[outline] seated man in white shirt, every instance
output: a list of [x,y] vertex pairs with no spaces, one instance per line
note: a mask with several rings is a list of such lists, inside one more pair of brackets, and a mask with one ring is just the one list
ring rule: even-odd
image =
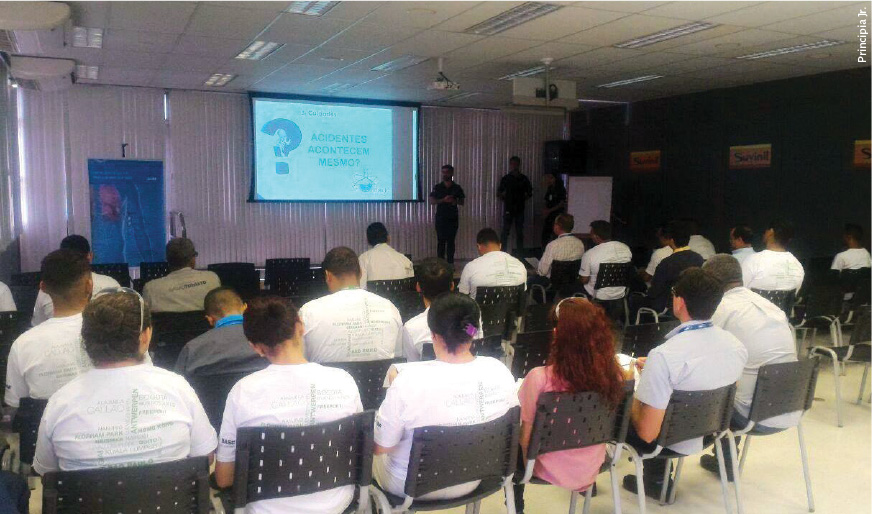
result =
[[207,293],[221,285],[219,278],[214,272],[195,270],[197,254],[192,241],[186,238],[174,238],[166,244],[166,257],[169,269],[169,274],[159,279],[152,280],[144,285],[143,296],[153,312],[179,312],[202,311],[204,307],[204,300]]
[[308,360],[319,363],[378,360],[390,359],[402,351],[401,340],[402,321],[398,310],[389,300],[359,288],[361,271],[358,258],[354,251],[346,247],[337,247],[328,252],[322,264],[330,294],[306,303],[300,311],[304,327],[305,356]]
[[512,286],[525,285],[526,290],[527,270],[523,263],[507,253],[501,251],[502,246],[498,235],[492,228],[483,228],[477,235],[477,249],[480,256],[464,266],[458,287],[459,292],[468,295],[474,299],[477,287]]
[[433,344],[432,332],[427,322],[427,318],[430,306],[437,297],[454,290],[453,273],[453,267],[444,260],[436,258],[430,258],[421,262],[416,269],[416,289],[421,295],[425,307],[425,311],[410,319],[404,324],[402,333],[404,358],[409,362],[422,361],[422,351],[426,344]]
[[[221,487],[232,487],[234,480],[237,432],[240,428],[268,426],[293,427],[328,423],[363,411],[357,384],[346,371],[308,362],[304,356],[303,341],[303,324],[296,309],[285,300],[277,297],[253,298],[243,316],[243,330],[253,349],[270,362],[269,366],[238,381],[228,395],[221,426],[215,473],[217,484]],[[352,484],[318,492],[291,497],[262,500],[248,504],[244,510],[249,513],[341,514],[353,500],[355,488]]]
[[[31,325],[35,326],[45,321],[53,316],[53,306],[51,297],[43,291],[40,290],[37,296],[32,317]],[[88,263],[92,262],[94,257],[88,240],[82,236],[78,235],[69,235],[62,240],[60,244],[60,249],[66,249],[79,252],[86,256]],[[91,274],[93,285],[93,292],[92,297],[99,296],[100,292],[104,290],[117,290],[121,285],[112,277],[95,273],[92,270]]]
[[612,236],[612,228],[609,222],[602,220],[595,220],[590,225],[590,233],[595,246],[583,254],[579,275],[585,291],[589,297],[604,300],[612,300],[622,298],[626,293],[626,287],[607,287],[596,290],[597,275],[602,264],[609,263],[629,263],[632,259],[632,253],[629,247],[623,243],[611,240]]
[[13,296],[9,287],[4,283],[0,281],[0,312],[17,311]]
[[665,233],[665,226],[659,226],[656,232],[656,236],[660,247],[653,251],[647,267],[640,272],[642,278],[645,282],[650,283],[660,262],[665,258],[673,254],[673,250],[669,243],[669,239]]
[[793,236],[793,228],[790,223],[783,221],[776,221],[769,224],[769,228],[764,232],[763,239],[766,249],[746,258],[742,264],[744,286],[750,289],[763,290],[794,290],[798,292],[804,279],[804,270],[801,264],[786,248]]
[[359,260],[361,270],[360,287],[366,289],[367,281],[392,280],[414,277],[414,271],[412,263],[407,257],[390,246],[390,237],[386,228],[381,222],[374,222],[367,227],[367,241],[372,248],[360,255]]
[[756,252],[753,247],[753,231],[748,225],[738,224],[731,229],[729,238],[732,250],[732,256],[736,258],[740,265],[750,256],[756,254]]
[[[763,297],[742,286],[742,270],[738,261],[731,255],[717,254],[706,262],[703,268],[724,283],[724,296],[711,319],[713,323],[734,335],[746,347],[748,358],[738,384],[731,424],[731,429],[738,430],[747,428],[759,368],[765,365],[797,361],[795,340],[785,313],[778,307]],[[797,425],[802,412],[796,411],[764,420],[755,425],[755,432],[771,434]],[[718,474],[719,470],[715,455],[703,455],[700,462],[705,469]],[[728,476],[732,479],[731,458],[726,440],[722,440]]]
[[[505,365],[494,358],[473,356],[470,350],[473,338],[480,327],[480,309],[473,299],[459,293],[446,293],[435,299],[428,312],[428,322],[433,334],[433,341],[436,360],[402,365],[392,382],[376,417],[375,440],[376,444],[373,477],[383,489],[395,495],[403,497],[414,429],[426,426],[464,426],[484,423],[496,419],[518,404],[515,382]],[[479,485],[477,481],[438,490],[420,497],[425,500],[450,499],[468,494]]]
[[707,260],[714,255],[715,255],[716,251],[711,241],[700,234],[699,222],[693,218],[686,218],[681,220],[689,224],[691,232],[689,244],[690,249],[703,257],[703,260]]
[[[723,284],[709,272],[697,267],[685,270],[673,289],[672,311],[682,324],[666,336],[666,341],[651,351],[647,358],[639,358],[636,365],[642,370],[632,407],[630,430],[626,440],[641,453],[651,453],[656,447],[656,443],[673,390],[696,391],[717,389],[736,383],[741,377],[748,358],[748,350],[735,336],[721,328],[714,326],[711,320],[723,296]],[[647,495],[659,498],[666,469],[666,459],[645,460],[644,469],[644,486]],[[681,442],[669,447],[672,451],[686,455],[701,452],[704,441],[700,438]],[[626,475],[623,482],[623,488],[635,493],[637,483],[634,475]]]
[[90,368],[91,364],[81,344],[82,314],[91,297],[93,284],[88,260],[84,253],[65,249],[52,252],[42,260],[40,290],[51,296],[53,303],[53,317],[21,335],[12,343],[7,362],[5,404],[13,408],[18,408],[22,398],[48,399],[60,388]]
[[553,231],[557,238],[548,243],[545,249],[537,270],[538,274],[543,277],[551,278],[551,270],[553,261],[576,261],[581,259],[585,251],[583,242],[572,234],[574,226],[574,216],[565,213],[557,216],[554,222]]
[[846,270],[852,270],[872,267],[872,258],[869,251],[862,246],[863,236],[863,229],[859,225],[853,224],[846,224],[843,236],[843,240],[848,249],[837,254],[834,259],[830,269],[839,271]]
[[217,444],[216,435],[194,390],[181,376],[151,365],[146,359],[152,332],[150,311],[141,297],[132,291],[104,294],[91,302],[84,311],[81,335],[85,349],[95,368],[66,384],[51,397],[40,424],[33,467],[41,476],[48,472],[131,466],[174,461],[197,456],[212,456]]

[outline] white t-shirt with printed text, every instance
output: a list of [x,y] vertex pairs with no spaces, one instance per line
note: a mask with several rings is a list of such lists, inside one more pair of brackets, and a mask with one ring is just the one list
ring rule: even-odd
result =
[[526,284],[527,276],[527,270],[522,262],[507,253],[500,251],[491,251],[466,264],[462,271],[458,288],[459,292],[475,298],[477,287],[514,286]]
[[791,252],[783,251],[764,250],[746,258],[742,264],[744,286],[750,289],[765,290],[800,290],[804,277],[804,270],[801,264]]
[[218,445],[216,435],[194,390],[181,376],[150,364],[145,363],[118,368],[93,369],[75,379],[55,393],[49,401],[40,424],[33,467],[40,474],[60,470],[64,471],[99,468],[133,466],[174,461],[190,457],[210,455]]
[[[587,251],[582,258],[579,276],[584,277],[590,277],[589,283],[585,284],[585,289],[590,296],[594,297],[597,275],[601,264],[608,263],[629,263],[632,259],[632,252],[626,244],[616,241],[608,241],[599,244]],[[596,291],[596,299],[611,300],[623,297],[626,293],[625,288],[621,287],[607,287]]]
[[360,288],[366,289],[367,281],[394,280],[414,277],[413,263],[404,255],[394,249],[388,243],[382,243],[359,255],[359,262],[361,270]]
[[[238,428],[247,427],[280,426],[289,427],[308,426],[337,420],[363,411],[357,385],[352,377],[344,370],[322,366],[315,363],[292,365],[271,365],[240,380],[231,390],[228,396],[221,426],[217,458],[218,462],[234,462]],[[249,503],[246,507],[247,514],[279,514],[292,512],[299,514],[340,514],[351,502],[354,495],[354,485],[348,485],[324,491],[287,498],[265,500]]]

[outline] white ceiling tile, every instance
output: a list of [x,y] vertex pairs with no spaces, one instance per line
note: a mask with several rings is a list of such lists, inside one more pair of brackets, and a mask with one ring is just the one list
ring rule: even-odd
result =
[[355,21],[360,20],[364,18],[383,4],[383,2],[367,1],[342,1],[321,17],[325,19],[337,19]]
[[377,24],[362,23],[351,26],[323,45],[329,48],[347,48],[374,53],[419,33],[421,29],[399,26],[392,26],[388,28]]
[[216,5],[207,5],[203,4],[198,6],[191,19],[186,30],[186,34],[216,37],[222,37],[240,39],[252,39],[265,29],[277,16],[275,13],[267,11],[247,10]]
[[633,58],[637,56],[641,56],[647,53],[642,50],[625,49],[610,47],[601,48],[580,54],[555,62],[555,67],[580,68],[580,69],[597,66],[616,61]]
[[177,37],[165,33],[151,32],[132,31],[117,29],[107,29],[104,34],[103,45],[103,50],[146,52],[166,53],[172,50],[176,42]]
[[371,53],[344,48],[334,49],[327,49],[322,47],[314,49],[294,60],[294,64],[304,64],[320,66],[327,68],[337,69],[346,67],[370,56]]
[[230,70],[223,72],[239,73],[258,76],[279,68],[299,58],[313,49],[310,47],[299,45],[286,44],[263,60],[234,59],[236,54],[222,65],[222,70]]
[[540,64],[543,58],[549,57],[555,60],[559,60],[593,50],[595,47],[588,45],[584,45],[554,42],[548,42],[543,44],[520,52],[505,56],[495,60],[503,62],[528,63],[532,65]]
[[172,53],[210,56],[215,57],[225,57],[229,58],[234,57],[248,45],[250,41],[237,39],[225,39],[219,38],[188,35],[182,35],[179,39]]
[[729,25],[719,25],[711,28],[676,38],[667,40],[643,47],[645,49],[651,51],[662,51],[690,44],[728,35],[746,30],[744,27]]
[[459,69],[485,62],[495,61],[502,57],[521,52],[542,44],[537,41],[517,39],[494,36],[473,43],[445,55],[445,65],[450,68]]
[[759,2],[727,1],[675,1],[662,4],[645,11],[645,14],[650,15],[678,18],[686,20],[693,20],[697,21],[752,6],[761,3]]
[[438,57],[483,39],[483,37],[474,35],[449,32],[445,32],[434,30],[427,30],[416,35],[393,46],[390,50],[391,54],[395,56],[406,55],[415,55],[429,57]]
[[206,1],[202,4],[209,5],[214,5],[242,9],[267,11],[277,13],[281,12],[290,6],[290,2],[274,1]]
[[[826,30],[812,34],[816,40],[824,39],[845,41],[850,42],[858,41],[858,29],[855,23],[841,28]],[[869,28],[867,27],[867,32]]]
[[857,15],[859,8],[865,6],[868,13],[869,3],[864,3],[827,2],[833,9],[811,15],[799,17],[763,26],[765,29],[792,33],[802,35],[812,34],[849,26],[856,26],[858,19]]
[[69,6],[71,10],[71,17],[73,25],[79,26],[99,28],[104,28],[108,26],[110,5],[110,2],[77,1],[75,2],[66,2]]
[[649,1],[578,1],[571,5],[593,9],[630,13],[636,13],[648,10],[663,4],[663,2]]
[[754,29],[747,29],[739,32],[671,48],[670,52],[694,55],[706,55],[728,57],[750,53],[747,49],[765,45],[785,46],[780,42],[793,39],[793,35],[768,30]]
[[150,52],[143,52],[121,51],[104,50],[102,53],[103,58],[101,64],[114,67],[129,68],[157,69],[161,68],[166,58],[166,54]]
[[132,2],[111,2],[111,7],[109,21],[109,28],[179,34],[183,32],[196,6],[195,2]]
[[[695,70],[702,70],[726,65],[732,63],[733,60],[726,58],[702,56],[703,57],[696,57],[655,66],[651,68],[640,68],[646,71],[655,71],[659,74],[668,75],[674,75],[684,73]],[[628,62],[633,63],[633,58],[625,61],[620,61],[620,63]],[[682,54],[682,57],[689,57]]]
[[40,55],[46,57],[52,57],[68,59],[74,59],[78,64],[95,65],[101,65],[103,56],[103,50],[90,48],[78,48],[70,46],[59,48],[49,49]]
[[[192,88],[199,89],[211,75],[207,73],[184,71],[158,71],[154,76],[152,80],[152,85],[156,87],[177,88]],[[214,88],[219,91],[222,88]]]
[[285,13],[276,22],[272,24],[266,32],[258,37],[260,40],[284,43],[304,44],[310,46],[317,46],[349,26],[352,22],[347,20],[333,19]]
[[268,77],[281,78],[288,78],[294,80],[305,80],[306,83],[314,80],[334,71],[336,71],[329,67],[311,65],[297,64],[289,64],[271,73]]
[[625,16],[627,14],[611,11],[605,11],[573,7],[565,7],[535,19],[501,33],[502,36],[545,41],[553,40],[613,21]]
[[609,22],[561,39],[561,42],[577,43],[598,46],[610,46],[625,41],[686,24],[686,20],[682,20],[674,18],[658,17],[634,14]]
[[429,28],[460,14],[476,5],[476,2],[443,1],[433,2],[420,2],[393,1],[383,3],[375,11],[368,15],[367,22],[380,24],[384,27],[392,27],[396,26],[420,28]]
[[748,27],[758,27],[785,20],[829,10],[838,6],[839,2],[827,1],[769,1],[724,14],[707,18],[706,21]]
[[183,54],[168,54],[161,68],[162,70],[179,71],[206,72],[211,74],[217,72],[221,65],[225,63],[226,59]]
[[149,84],[157,71],[149,69],[128,68],[104,67],[99,68],[99,82],[104,84],[125,85],[141,86]]
[[506,2],[502,1],[487,1],[478,3],[472,3],[472,7],[461,14],[453,17],[433,27],[439,30],[457,32],[462,32],[470,27],[489,19],[523,3],[519,1]]

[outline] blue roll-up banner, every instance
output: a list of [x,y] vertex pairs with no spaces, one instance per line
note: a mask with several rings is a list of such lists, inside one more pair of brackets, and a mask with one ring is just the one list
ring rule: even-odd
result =
[[88,159],[88,165],[91,205],[91,241],[95,264],[127,262],[129,266],[139,266],[141,262],[165,261],[166,221],[164,206],[163,162],[155,160],[116,160]]

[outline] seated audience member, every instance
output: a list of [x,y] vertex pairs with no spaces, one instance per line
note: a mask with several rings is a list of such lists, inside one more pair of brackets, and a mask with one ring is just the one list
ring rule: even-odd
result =
[[[518,404],[515,382],[510,372],[502,362],[490,357],[476,357],[470,351],[473,338],[480,327],[480,309],[472,298],[459,293],[447,293],[436,298],[431,305],[428,314],[428,323],[432,331],[436,360],[412,363],[403,366],[392,382],[376,417],[374,477],[382,488],[394,495],[403,496],[414,428],[427,426],[451,426],[480,424],[496,419]],[[454,498],[468,494],[479,485],[475,481],[431,492],[420,498],[430,500]]]
[[477,235],[477,248],[480,256],[464,266],[458,287],[459,292],[475,298],[477,287],[511,286],[526,285],[527,272],[523,262],[501,250],[500,238],[492,228],[483,228]]
[[673,250],[669,243],[665,233],[665,229],[664,225],[657,228],[656,234],[660,247],[654,250],[647,266],[641,273],[642,278],[646,283],[651,281],[660,262],[665,258],[669,256],[673,253]]
[[690,234],[688,245],[690,249],[700,255],[704,261],[715,255],[716,251],[712,243],[708,239],[701,235],[698,221],[692,218],[687,218],[683,220],[687,224]]
[[862,246],[863,234],[862,226],[853,224],[846,224],[843,236],[843,240],[848,249],[836,255],[832,264],[831,269],[840,271],[848,269],[852,270],[872,267],[872,258],[869,251]]
[[[731,255],[717,254],[706,262],[702,269],[709,272],[724,284],[724,295],[711,319],[714,325],[731,333],[746,347],[748,358],[738,384],[731,424],[732,429],[739,430],[747,426],[759,368],[765,365],[797,361],[795,339],[785,313],[778,307],[763,297],[742,286],[742,269],[738,261]],[[755,430],[764,433],[773,433],[798,425],[802,412],[796,411],[764,420],[755,425]],[[715,455],[704,455],[700,462],[704,468],[715,473],[720,473]],[[726,441],[722,441],[728,476],[732,477],[731,459]]]
[[214,272],[195,270],[197,253],[191,240],[186,238],[174,238],[166,244],[166,257],[170,273],[164,277],[147,282],[144,287],[143,296],[153,312],[186,312],[203,310],[205,297],[208,292],[220,286],[220,279]]
[[740,265],[750,256],[756,254],[752,244],[753,242],[753,230],[747,225],[740,224],[733,227],[730,232],[730,242],[732,250],[732,256],[736,258]]
[[[53,305],[51,297],[45,292],[40,290],[37,295],[31,322],[31,326],[35,326],[45,321],[53,316]],[[71,235],[64,238],[60,244],[60,249],[65,249],[80,252],[85,256],[89,264],[93,261],[93,254],[88,240],[82,236],[78,235]],[[91,275],[93,286],[92,297],[96,297],[104,290],[117,290],[121,285],[112,277],[95,273],[92,270]]]
[[212,329],[188,342],[181,351],[174,370],[185,377],[200,376],[209,376],[225,374],[245,374],[260,370],[267,366],[268,362],[252,349],[243,332],[243,315],[246,305],[235,291],[228,287],[219,287],[209,292],[204,299],[205,315]]
[[173,461],[196,456],[211,456],[217,445],[216,435],[194,390],[181,376],[150,364],[145,360],[152,334],[150,310],[140,296],[132,291],[104,294],[87,305],[83,314],[81,336],[94,368],[62,387],[49,400],[39,428],[33,469],[40,474],[56,471],[132,466]]
[[308,302],[300,310],[304,328],[305,353],[308,360],[318,363],[379,360],[393,358],[395,354],[402,351],[401,340],[402,321],[398,310],[389,300],[359,288],[361,271],[358,258],[354,251],[346,247],[337,247],[328,252],[322,264],[325,273],[327,286],[331,294]]
[[670,222],[667,228],[668,241],[673,253],[661,261],[652,279],[651,286],[646,294],[648,301],[647,305],[658,312],[662,312],[669,307],[671,291],[671,287],[677,282],[682,272],[691,267],[700,267],[703,263],[703,258],[688,247],[689,236],[689,224],[680,221]]
[[412,263],[407,257],[390,246],[390,237],[386,228],[382,223],[377,222],[369,225],[366,232],[368,243],[372,248],[360,255],[359,260],[361,270],[360,287],[366,289],[367,281],[392,280],[414,277],[414,271]]
[[[556,326],[546,366],[533,368],[526,376],[518,394],[521,407],[521,427],[520,442],[525,464],[539,397],[544,392],[597,392],[602,400],[617,408],[623,394],[623,371],[616,361],[614,340],[610,320],[601,307],[581,298],[567,298],[559,303],[556,312]],[[538,457],[534,469],[534,476],[568,490],[582,492],[593,485],[606,455],[605,444],[584,448],[549,453]],[[524,484],[515,484],[516,511],[524,512]]]
[[[346,371],[308,362],[304,356],[303,345],[303,326],[296,309],[279,297],[253,298],[244,314],[242,327],[254,350],[269,361],[269,366],[242,379],[233,387],[228,396],[221,426],[215,473],[219,487],[233,486],[237,431],[244,427],[281,426],[286,427],[313,425],[337,420],[363,411],[356,383]],[[348,485],[324,491],[287,498],[269,499],[250,503],[245,512],[254,513],[280,512],[306,514],[338,514],[344,512],[353,499],[355,486]]]
[[422,357],[422,351],[425,345],[433,343],[432,332],[427,321],[430,306],[435,299],[442,294],[454,291],[453,274],[453,267],[444,260],[436,258],[429,258],[420,263],[416,270],[416,289],[421,294],[425,306],[425,310],[407,321],[403,327],[402,335],[404,356],[409,362],[420,361]]
[[[666,335],[666,341],[651,351],[647,357],[637,359],[637,367],[642,369],[632,408],[630,430],[626,441],[642,453],[649,453],[654,450],[668,404],[673,391],[695,391],[716,389],[734,384],[741,378],[748,355],[747,349],[735,336],[721,328],[713,326],[711,319],[723,296],[723,284],[709,272],[698,268],[692,268],[685,271],[674,287],[672,306],[673,313],[681,321],[681,325]],[[661,459],[647,460],[644,465],[644,484],[647,495],[659,498],[667,462]],[[703,448],[702,437],[681,442],[668,447],[677,453],[687,455],[700,452]],[[623,487],[636,493],[636,482],[634,474],[624,477]]]
[[626,293],[626,287],[608,287],[596,290],[597,275],[602,264],[611,263],[629,263],[632,259],[632,253],[629,247],[623,243],[611,240],[612,236],[612,228],[609,222],[601,220],[596,220],[590,224],[591,236],[595,246],[583,254],[579,275],[588,296],[603,300],[612,300],[622,298]]
[[9,287],[4,283],[0,281],[0,312],[17,311],[13,296]]
[[746,258],[742,263],[744,286],[750,289],[765,290],[800,290],[804,277],[804,270],[800,262],[786,248],[793,236],[793,228],[791,224],[781,221],[775,221],[769,225],[763,236],[766,249]]
[[561,214],[556,217],[553,226],[553,232],[557,237],[546,246],[537,270],[539,275],[545,277],[551,278],[551,269],[553,261],[575,261],[581,259],[585,250],[583,242],[572,234],[572,230],[574,227],[574,216],[567,214]]
[[48,399],[60,388],[90,368],[91,364],[81,345],[82,313],[91,297],[93,283],[89,262],[85,254],[72,250],[62,249],[50,253],[42,260],[40,289],[49,295],[53,303],[52,318],[27,331],[15,340],[10,349],[7,364],[5,402],[10,407],[17,408],[21,398]]

